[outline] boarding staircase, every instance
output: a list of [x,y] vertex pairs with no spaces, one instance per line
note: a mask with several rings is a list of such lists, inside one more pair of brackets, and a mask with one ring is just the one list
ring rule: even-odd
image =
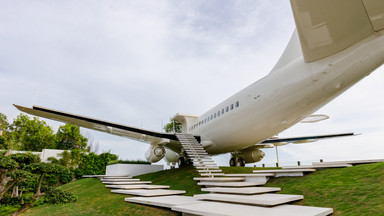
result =
[[222,171],[208,154],[201,144],[199,143],[193,135],[189,134],[176,134],[177,137],[180,142],[187,160],[190,160],[193,164],[193,165],[202,177],[208,177],[212,178],[225,175]]

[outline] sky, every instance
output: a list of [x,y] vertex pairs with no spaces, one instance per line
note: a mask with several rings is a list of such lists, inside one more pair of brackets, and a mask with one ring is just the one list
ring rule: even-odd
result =
[[[27,106],[37,105],[142,128],[159,131],[177,113],[200,114],[269,73],[283,51],[295,27],[289,0],[246,0],[242,1],[216,0],[205,1],[201,0],[148,0],[144,1],[124,0],[106,0],[102,1],[80,0],[57,1],[39,0],[0,0],[0,110],[11,121],[21,113],[11,104]],[[382,140],[384,129],[384,99],[380,96],[384,90],[384,69],[380,68],[317,112],[328,115],[330,119],[314,124],[301,123],[281,133],[280,137],[356,132],[362,135],[346,138],[330,139],[308,144],[281,146],[278,150],[280,162],[287,165],[298,162],[323,161],[384,158],[384,144]],[[121,159],[145,159],[144,154],[150,145],[82,128],[83,133],[90,137],[100,153],[109,151],[119,155]],[[276,162],[275,149],[265,149],[266,155],[262,163],[271,164]],[[213,157],[219,165],[228,165],[229,154]],[[56,131],[61,123],[44,119]]]

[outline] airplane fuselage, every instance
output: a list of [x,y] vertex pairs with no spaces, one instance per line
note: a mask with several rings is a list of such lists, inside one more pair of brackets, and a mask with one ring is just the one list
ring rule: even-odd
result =
[[384,36],[382,30],[336,54],[312,63],[305,63],[302,56],[279,68],[273,70],[265,77],[259,80],[198,117],[194,123],[188,126],[188,132],[200,136],[202,144],[210,154],[217,154],[239,150],[254,145],[279,133],[294,125],[326,104],[376,69],[384,62]]

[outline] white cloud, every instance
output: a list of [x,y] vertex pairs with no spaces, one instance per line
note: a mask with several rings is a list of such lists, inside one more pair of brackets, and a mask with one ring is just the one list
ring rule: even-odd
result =
[[[11,105],[15,103],[28,106],[35,103],[58,109],[134,126],[157,130],[177,112],[200,114],[268,73],[284,49],[294,27],[289,1],[128,1],[119,0],[99,1],[17,1],[5,0],[0,11],[0,110],[12,119],[20,113]],[[288,136],[307,135],[350,131],[363,132],[362,136],[345,139],[328,140],[308,145],[280,147],[281,161],[316,160],[326,156],[333,159],[344,158],[375,157],[384,150],[380,143],[383,117],[382,112],[384,104],[379,98],[382,91],[383,69],[379,70],[320,111],[331,116],[331,120],[313,125],[298,125],[281,134]],[[89,131],[100,144],[101,151],[111,150],[126,159],[139,155],[142,160],[147,145],[111,135]],[[267,150],[266,163],[275,161],[275,151]],[[216,159],[225,165],[228,156]],[[58,123],[47,121],[56,127]]]

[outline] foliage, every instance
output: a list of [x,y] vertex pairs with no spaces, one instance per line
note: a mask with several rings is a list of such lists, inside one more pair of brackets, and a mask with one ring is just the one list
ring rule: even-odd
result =
[[53,130],[47,125],[45,121],[40,120],[35,116],[32,120],[26,115],[20,114],[13,122],[9,127],[9,137],[10,147],[14,150],[37,151],[42,151],[42,149],[51,147],[54,139]]
[[108,165],[119,164],[151,164],[150,162],[142,160],[114,160],[109,162],[108,161]]
[[119,159],[118,158],[118,156],[110,153],[109,152],[98,155],[94,153],[90,152],[92,153],[82,155],[81,160],[78,167],[75,171],[75,174],[77,178],[79,178],[84,175],[101,175],[105,174],[106,165],[108,165],[108,162]]
[[164,126],[165,131],[168,133],[181,133],[182,131],[181,123],[175,120],[173,121],[172,121]]
[[45,194],[44,199],[44,203],[53,204],[59,204],[76,202],[77,198],[77,197],[69,192],[64,191],[51,187],[46,187],[42,189]]
[[60,126],[55,136],[55,147],[58,149],[70,150],[73,149],[79,149],[85,151],[87,146],[87,143],[88,139],[82,135],[81,135],[79,127],[74,125],[69,124],[65,124],[65,125]]

